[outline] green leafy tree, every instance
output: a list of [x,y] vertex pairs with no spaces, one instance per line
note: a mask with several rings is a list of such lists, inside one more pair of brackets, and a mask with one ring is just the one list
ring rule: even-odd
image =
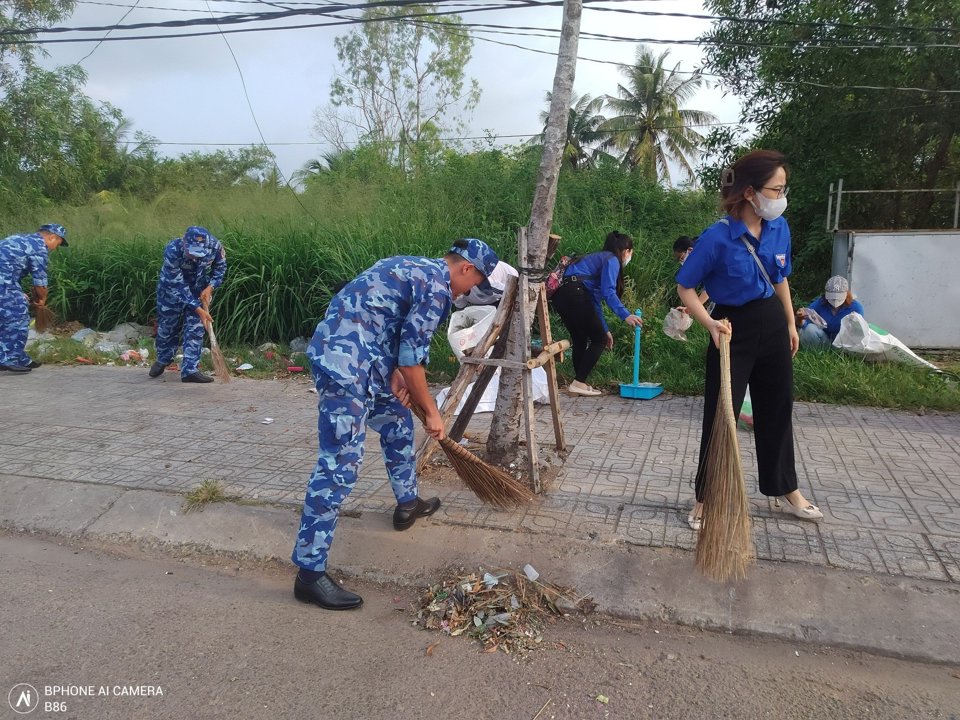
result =
[[626,82],[618,84],[617,97],[607,97],[607,108],[615,114],[600,129],[610,134],[603,147],[620,151],[624,167],[639,170],[644,176],[671,184],[670,164],[676,164],[685,180],[694,181],[695,177],[692,163],[697,159],[704,137],[696,128],[717,120],[710,112],[682,107],[703,85],[703,78],[698,71],[688,75],[680,73],[678,64],[671,69],[665,66],[669,51],[656,55],[643,44],[637,47],[635,64],[622,70]]
[[[473,41],[457,15],[436,16],[425,22],[391,19],[398,11],[388,8],[367,8],[362,15],[363,23],[355,30],[335,40],[340,67],[331,86],[329,106],[317,111],[315,128],[318,135],[340,151],[352,142],[361,141],[379,148],[382,154],[405,165],[409,159],[411,146],[436,137],[439,132],[456,131],[463,127],[462,113],[472,111],[479,99],[480,91],[476,80],[466,78],[465,67],[471,56]],[[428,12],[434,5],[403,6],[402,14]]]
[[[75,4],[72,0],[6,0],[0,4],[0,32],[7,33],[28,31],[38,27],[49,26],[70,16]],[[0,88],[6,89],[7,84],[25,67],[32,64],[41,46],[30,44],[4,43],[0,41]],[[6,35],[15,40],[27,40],[33,38],[34,34],[27,32],[21,35]]]
[[[822,282],[823,269],[829,268],[830,237],[825,232],[828,186],[841,177],[847,189],[951,188],[960,177],[960,99],[938,91],[960,89],[960,51],[931,44],[956,43],[960,21],[960,4],[952,0],[853,2],[842,0],[785,0],[773,8],[745,0],[708,0],[706,6],[714,13],[738,19],[717,21],[705,38],[709,70],[722,76],[724,87],[744,98],[743,121],[757,124],[758,132],[751,144],[784,151],[792,164],[790,218],[800,265]],[[846,196],[840,223],[848,227],[940,227],[952,223],[953,199],[949,194]],[[925,88],[920,92],[893,88]]]
[[[597,146],[606,135],[599,131],[607,120],[601,113],[604,103],[604,97],[592,98],[588,93],[581,96],[573,96],[566,129],[566,142],[563,158],[564,164],[575,171],[587,167],[594,167],[596,160],[601,152]],[[530,140],[530,145],[539,146],[543,143],[544,132]],[[548,112],[544,111],[540,113],[540,121],[546,126]],[[549,108],[552,93],[548,92],[545,97]]]

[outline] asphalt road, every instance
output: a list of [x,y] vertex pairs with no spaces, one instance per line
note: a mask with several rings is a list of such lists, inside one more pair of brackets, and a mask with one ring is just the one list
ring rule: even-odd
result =
[[[200,556],[172,558],[129,547],[92,548],[0,532],[0,718],[153,719],[201,720],[253,718],[368,719],[448,718],[546,720],[552,718],[791,718],[960,719],[960,670],[778,641],[715,634],[666,625],[626,625],[607,618],[565,619],[547,629],[541,648],[522,661],[502,653],[482,654],[469,638],[441,636],[412,626],[415,589],[347,584],[366,598],[362,611],[333,614],[292,600],[292,571]],[[37,709],[21,716],[8,707],[8,694],[25,709],[26,682],[38,693],[27,698]]]

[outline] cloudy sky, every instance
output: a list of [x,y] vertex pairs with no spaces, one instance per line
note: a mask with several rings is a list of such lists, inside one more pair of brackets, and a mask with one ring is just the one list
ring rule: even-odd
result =
[[[87,95],[119,106],[137,129],[145,131],[165,143],[194,143],[199,145],[163,145],[163,152],[170,154],[234,143],[259,143],[259,135],[244,96],[239,74],[222,36],[104,42],[82,63],[88,74]],[[326,150],[313,131],[313,110],[328,103],[330,83],[337,65],[334,38],[350,28],[336,27],[231,34],[226,35],[241,67],[255,116],[285,175]],[[477,34],[467,73],[478,80],[483,95],[468,121],[466,135],[531,136],[540,130],[539,114],[545,107],[544,94],[552,86],[556,57],[483,41],[482,36],[555,53],[557,38]],[[135,4],[123,24],[209,17],[208,7],[216,13],[259,12],[278,8],[265,3],[208,0],[78,0],[75,13],[67,25],[113,25]],[[581,31],[632,38],[694,39],[708,27],[706,21],[598,11],[585,8]],[[636,43],[593,40],[581,37],[575,91],[595,95],[614,93],[621,74],[618,66],[585,59],[630,63],[635,53]],[[466,22],[549,28],[560,28],[562,8],[519,8],[465,14]],[[738,120],[739,104],[715,87],[702,90],[689,107],[713,112],[724,122]],[[700,0],[651,0],[632,2],[609,2],[607,8],[704,13]],[[95,43],[46,44],[48,65],[76,63],[93,49]],[[656,52],[669,48],[671,61],[690,71],[703,61],[697,46],[655,45]],[[282,21],[278,25],[305,24],[324,20],[311,17]],[[137,33],[166,33],[178,31],[160,30]]]

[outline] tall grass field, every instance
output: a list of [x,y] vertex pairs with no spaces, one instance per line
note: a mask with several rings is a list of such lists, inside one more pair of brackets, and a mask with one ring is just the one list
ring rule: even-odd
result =
[[[320,176],[297,198],[288,190],[247,187],[216,193],[166,193],[148,201],[102,193],[82,207],[48,207],[24,217],[8,217],[1,223],[6,234],[28,230],[44,222],[60,222],[68,227],[70,246],[51,254],[50,301],[60,317],[102,330],[127,320],[147,324],[155,313],[155,290],[165,243],[191,225],[205,225],[224,243],[229,267],[224,285],[216,294],[212,310],[220,343],[236,346],[309,337],[324,313],[334,287],[384,257],[403,254],[440,257],[458,237],[479,237],[489,242],[503,259],[516,265],[516,229],[528,222],[536,163],[520,162],[496,151],[455,157],[421,178],[400,178],[389,172]],[[702,393],[706,332],[692,327],[687,344],[666,337],[660,329],[666,311],[677,303],[671,246],[677,235],[696,235],[718,216],[715,197],[700,191],[666,189],[615,169],[562,174],[553,230],[563,237],[560,252],[582,254],[599,248],[610,229],[626,231],[635,239],[634,259],[627,268],[628,288],[623,300],[629,309],[641,308],[645,321],[641,379],[661,381],[669,392],[685,394]],[[952,380],[902,366],[874,366],[838,353],[799,353],[796,363],[796,388],[798,399],[907,408],[960,409],[960,390]],[[608,320],[616,338],[613,351],[605,353],[590,382],[611,387],[631,380],[633,330],[612,317]],[[442,331],[434,340],[430,370],[435,380],[450,376],[457,370]],[[802,289],[794,291],[798,307],[813,296]],[[555,317],[553,333],[562,338],[565,330]],[[826,277],[826,270],[807,269],[810,277]]]

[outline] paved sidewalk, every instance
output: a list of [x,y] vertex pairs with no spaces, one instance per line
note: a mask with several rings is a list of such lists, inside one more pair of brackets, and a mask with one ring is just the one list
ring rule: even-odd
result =
[[[151,490],[185,492],[206,478],[221,479],[232,494],[298,507],[315,460],[316,397],[307,382],[236,381],[227,385],[184,385],[175,372],[151,381],[143,369],[96,367],[45,367],[26,376],[0,375],[0,393],[5,411],[0,419],[0,473],[8,477],[65,480]],[[801,490],[825,512],[820,524],[806,523],[782,514],[755,491],[755,477],[748,474],[758,558],[909,578],[960,583],[960,414],[919,415],[892,411],[799,403],[795,422]],[[691,549],[696,539],[684,521],[691,502],[702,402],[697,398],[662,398],[644,402],[611,396],[562,400],[569,455],[547,493],[518,511],[504,512],[485,507],[455,479],[423,491],[443,497],[440,522],[474,528],[621,542],[639,546]],[[371,432],[360,480],[348,508],[387,515],[395,505],[380,457],[377,436]],[[538,436],[546,450],[552,437],[547,410],[540,412]],[[747,473],[754,468],[752,438],[740,434]],[[467,435],[484,433],[489,419],[478,415]]]

